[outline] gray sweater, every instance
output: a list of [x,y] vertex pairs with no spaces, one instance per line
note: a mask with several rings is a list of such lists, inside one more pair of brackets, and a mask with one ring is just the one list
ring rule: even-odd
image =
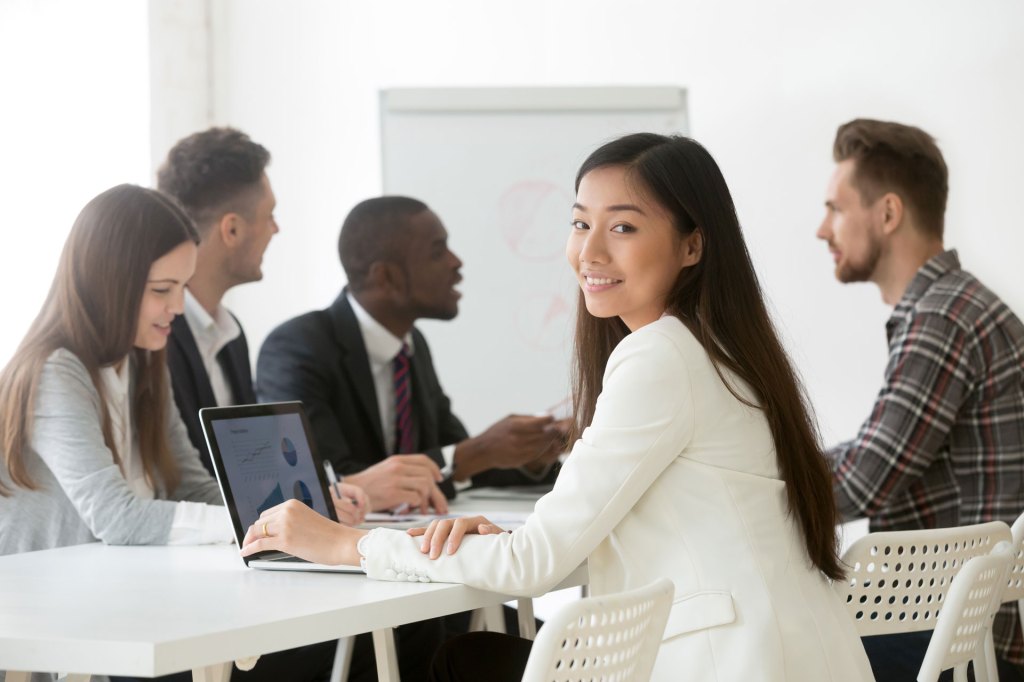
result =
[[[9,497],[0,497],[0,555],[99,541],[114,545],[163,544],[168,540],[177,500],[223,504],[216,481],[204,469],[186,431],[170,392],[170,380],[166,400],[168,435],[171,450],[178,463],[182,481],[169,499],[144,499],[133,494],[104,442],[101,430],[101,399],[83,364],[72,352],[60,348],[48,358],[42,370],[37,393],[30,447],[24,454],[27,469],[38,490],[15,489]],[[5,467],[0,467],[0,477],[10,489]]]

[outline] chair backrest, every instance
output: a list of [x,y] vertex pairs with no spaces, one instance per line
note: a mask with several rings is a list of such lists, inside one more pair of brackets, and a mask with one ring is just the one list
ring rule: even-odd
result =
[[835,586],[842,596],[861,636],[914,632],[934,629],[943,601],[955,575],[967,561],[974,557],[988,554],[999,542],[1010,542],[1010,528],[1003,522],[995,522],[950,528],[871,533],[855,542],[842,557],[847,567],[846,581],[836,581]]
[[1001,603],[1007,574],[1013,559],[1014,549],[1009,542],[1001,542],[989,555],[973,557],[963,565],[947,595],[924,658],[917,682],[935,682],[943,670],[955,668],[955,679],[966,679],[967,664],[973,659],[983,659],[984,651],[982,644],[991,629],[993,618]]
[[[1008,580],[1007,588],[1002,597],[1003,602],[1024,600],[1024,513],[1013,524],[1011,528],[1013,552]],[[1020,616],[1024,624],[1024,612]]]
[[675,585],[665,577],[647,586],[618,594],[581,599],[562,609],[541,628],[533,644],[522,682],[576,682],[584,680],[599,680],[603,682],[642,682],[649,679],[672,604]]

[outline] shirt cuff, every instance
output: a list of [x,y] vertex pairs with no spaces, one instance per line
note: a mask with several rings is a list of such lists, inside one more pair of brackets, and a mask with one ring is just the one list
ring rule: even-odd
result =
[[192,502],[177,502],[167,545],[194,545],[228,543],[235,540],[230,520],[224,507]]
[[380,580],[418,582],[432,582],[427,573],[431,561],[419,552],[414,552],[411,560],[407,558],[406,563],[397,558],[401,553],[393,551],[397,547],[415,543],[416,538],[409,537],[404,531],[381,528],[374,528],[357,542],[357,551],[361,555],[360,564],[369,578]]
[[[441,447],[441,454],[446,466],[442,470],[442,475],[446,478],[451,478],[454,472],[455,465],[454,460],[457,444],[452,444]],[[457,481],[452,478],[452,483],[456,492],[464,490],[472,486],[472,482],[471,478],[464,481]]]
[[360,556],[360,566],[366,573],[367,565],[367,558],[369,555],[369,545],[370,543],[369,538],[373,531],[372,529],[370,532],[363,535],[357,542],[357,552]]

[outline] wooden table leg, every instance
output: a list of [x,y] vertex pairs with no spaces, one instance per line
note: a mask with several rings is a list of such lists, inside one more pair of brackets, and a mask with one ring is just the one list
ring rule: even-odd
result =
[[400,678],[394,636],[393,627],[379,630],[374,630],[372,634],[379,682],[399,682]]
[[29,682],[31,676],[31,672],[13,671],[7,671],[5,678],[6,682]]
[[230,681],[232,662],[227,662],[193,669],[193,682],[226,682]]

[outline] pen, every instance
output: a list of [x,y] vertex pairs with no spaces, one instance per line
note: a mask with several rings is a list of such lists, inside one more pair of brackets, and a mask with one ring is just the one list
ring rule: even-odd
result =
[[325,471],[336,495],[340,499],[342,499],[342,495],[339,487],[340,479],[336,474],[330,461],[326,460],[323,463]]

